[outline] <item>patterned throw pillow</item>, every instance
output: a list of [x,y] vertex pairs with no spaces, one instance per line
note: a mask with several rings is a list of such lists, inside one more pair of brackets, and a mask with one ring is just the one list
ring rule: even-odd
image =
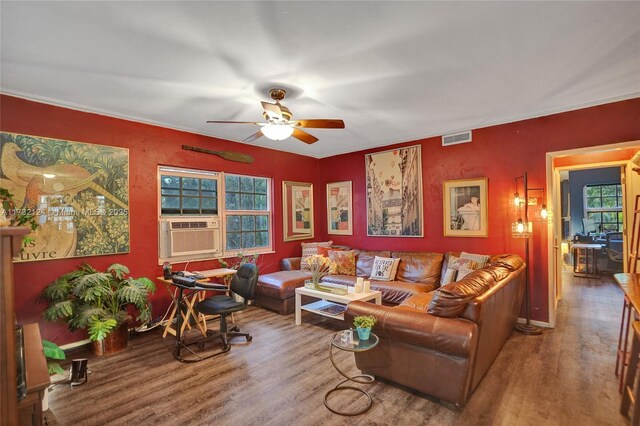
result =
[[461,258],[454,256],[450,256],[449,259],[448,268],[451,268],[457,270],[462,266],[466,267],[473,270],[478,269],[478,264],[475,260],[466,258]]
[[386,258],[375,256],[372,270],[369,278],[374,280],[385,281],[391,281],[395,279],[396,274],[400,258]]
[[489,255],[484,255],[462,252],[460,256],[461,259],[469,259],[473,260],[477,263],[477,267],[472,269],[483,269],[486,264],[489,261],[490,257]]
[[460,281],[466,277],[468,275],[473,272],[474,272],[474,269],[469,268],[463,265],[458,268],[457,275],[455,281]]
[[455,281],[456,275],[458,271],[455,269],[451,268],[447,268],[447,269],[442,279],[441,285],[445,285]]
[[355,276],[355,252],[352,250],[347,251],[341,250],[328,250],[328,258],[337,264],[336,273],[339,274]]
[[301,269],[310,269],[306,264],[305,259],[313,255],[318,254],[318,247],[330,247],[333,243],[332,239],[331,241],[323,242],[305,243],[301,243],[302,248]]

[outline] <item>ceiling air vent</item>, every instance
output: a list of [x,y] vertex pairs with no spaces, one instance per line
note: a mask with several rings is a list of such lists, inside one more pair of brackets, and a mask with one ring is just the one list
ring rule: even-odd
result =
[[446,146],[464,143],[471,142],[472,140],[472,130],[459,133],[442,136],[442,146]]

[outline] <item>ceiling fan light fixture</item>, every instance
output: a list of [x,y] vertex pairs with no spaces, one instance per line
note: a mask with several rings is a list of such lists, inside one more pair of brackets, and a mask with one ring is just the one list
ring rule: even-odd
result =
[[280,124],[270,123],[262,127],[261,131],[266,137],[272,140],[282,140],[286,139],[291,136],[294,130],[292,126],[285,124]]

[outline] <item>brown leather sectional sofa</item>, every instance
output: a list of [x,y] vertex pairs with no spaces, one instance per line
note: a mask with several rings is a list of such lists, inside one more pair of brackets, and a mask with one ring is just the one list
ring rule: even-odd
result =
[[366,373],[392,381],[454,404],[464,404],[489,368],[513,330],[518,317],[524,292],[525,265],[518,255],[501,255],[492,257],[487,266],[470,274],[460,281],[445,285],[433,292],[413,295],[396,307],[382,306],[361,302],[351,302],[345,314],[345,322],[353,327],[353,317],[357,315],[374,315],[378,320],[372,331],[380,338],[380,343],[370,351],[354,353],[358,368]]
[[[346,275],[328,275],[323,278],[322,282],[346,284],[351,286],[355,284],[357,277],[369,277],[372,269],[375,256],[400,258],[395,281],[377,281],[371,280],[371,289],[382,291],[382,299],[384,304],[398,304],[414,294],[427,293],[434,290],[440,286],[441,271],[443,267],[444,254],[425,252],[418,253],[379,251],[368,251],[356,250],[356,276]],[[295,288],[304,286],[304,281],[311,278],[311,272],[304,270],[300,270],[300,257],[282,259],[281,264],[281,271],[260,276],[257,286],[255,304],[277,311],[281,314],[289,314],[294,312]]]

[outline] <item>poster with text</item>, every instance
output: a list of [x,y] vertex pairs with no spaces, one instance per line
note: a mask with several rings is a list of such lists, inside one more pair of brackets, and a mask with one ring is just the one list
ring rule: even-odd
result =
[[21,254],[13,260],[20,262],[46,260],[75,257],[128,253],[130,249],[129,232],[129,158],[128,149],[11,133],[1,132],[2,150],[0,160],[0,186],[13,194],[14,211],[2,211],[6,215],[25,214],[33,216],[38,225],[25,242]]

